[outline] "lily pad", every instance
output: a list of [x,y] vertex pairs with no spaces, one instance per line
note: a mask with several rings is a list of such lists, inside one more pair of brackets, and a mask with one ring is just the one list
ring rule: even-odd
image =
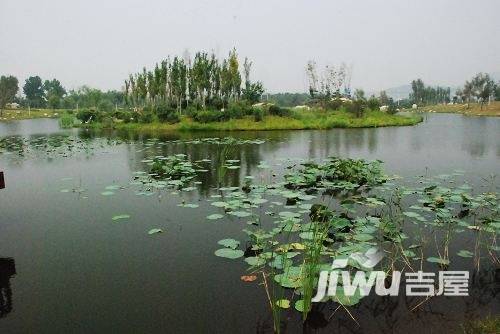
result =
[[114,192],[112,191],[103,191],[105,192],[101,192],[101,195],[105,196],[109,196],[114,195]]
[[238,250],[227,248],[224,248],[216,250],[214,254],[219,257],[221,257],[231,259],[236,259],[241,257],[245,254],[244,253],[242,250]]
[[260,266],[265,264],[266,263],[265,259],[258,257],[247,257],[246,259],[245,257],[245,262],[246,262],[251,266]]
[[150,230],[149,229],[148,234],[151,235],[159,233],[163,233],[163,230],[158,228],[155,228]]
[[230,212],[231,215],[242,218],[245,217],[247,217],[251,215],[251,213],[244,211],[233,211],[235,212]]
[[126,214],[122,214],[120,215],[116,215],[112,217],[113,222],[114,221],[126,219],[130,218],[130,215]]
[[240,242],[234,239],[230,239],[231,238],[227,239],[223,239],[218,241],[218,244],[232,249],[236,249],[239,246]]
[[224,217],[222,214],[212,214],[208,216],[207,215],[207,219],[211,220],[215,220],[220,219]]
[[296,310],[300,312],[304,312],[304,300],[297,300],[294,305]]
[[286,299],[281,299],[276,301],[276,305],[280,307],[281,308],[286,309],[290,308],[290,301]]

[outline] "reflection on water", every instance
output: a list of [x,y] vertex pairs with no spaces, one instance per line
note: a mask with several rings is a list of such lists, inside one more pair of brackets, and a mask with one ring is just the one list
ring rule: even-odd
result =
[[15,264],[14,259],[10,258],[0,258],[0,318],[7,316],[7,314],[11,312],[13,308],[12,297],[12,292],[10,283],[10,279],[16,274]]

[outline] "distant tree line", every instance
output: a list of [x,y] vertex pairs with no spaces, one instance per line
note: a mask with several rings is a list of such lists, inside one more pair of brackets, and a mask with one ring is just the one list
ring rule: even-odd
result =
[[443,103],[465,103],[476,102],[480,103],[482,108],[485,103],[494,100],[500,101],[500,83],[496,84],[489,74],[482,73],[478,73],[471,79],[466,81],[464,85],[456,91],[453,97],[451,95],[451,91],[449,87],[444,88],[438,86],[434,87],[426,86],[421,79],[413,80],[411,84],[412,91],[409,96],[409,102],[421,105],[429,105]]
[[18,96],[19,88],[19,83],[17,78],[13,76],[2,76],[0,79],[0,109],[5,107],[6,103],[17,103],[21,106],[27,108],[75,109],[90,108],[102,111],[109,111],[125,106],[124,92],[110,90],[104,92],[98,89],[92,88],[85,86],[75,90],[66,90],[57,79],[47,80],[43,81],[39,76],[31,76],[27,78],[22,88],[23,96]]
[[437,87],[426,86],[421,79],[411,81],[411,85],[412,91],[410,94],[409,99],[414,103],[421,105],[433,104],[444,103],[449,103],[450,101],[451,91],[450,87],[445,87],[435,86]]
[[307,93],[278,93],[274,94],[267,94],[265,100],[268,102],[284,107],[292,107],[300,105],[304,105],[308,103],[310,99],[310,95]]

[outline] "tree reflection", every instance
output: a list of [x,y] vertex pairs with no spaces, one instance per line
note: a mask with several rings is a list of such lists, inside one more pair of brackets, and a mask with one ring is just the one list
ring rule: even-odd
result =
[[0,258],[0,318],[4,317],[13,310],[12,299],[12,292],[10,284],[10,278],[16,274],[15,264],[14,259],[10,258]]

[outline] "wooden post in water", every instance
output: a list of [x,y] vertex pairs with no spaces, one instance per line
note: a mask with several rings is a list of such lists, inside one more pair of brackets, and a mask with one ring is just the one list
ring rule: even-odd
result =
[[0,172],[0,189],[4,189],[5,188],[4,173],[2,172]]

